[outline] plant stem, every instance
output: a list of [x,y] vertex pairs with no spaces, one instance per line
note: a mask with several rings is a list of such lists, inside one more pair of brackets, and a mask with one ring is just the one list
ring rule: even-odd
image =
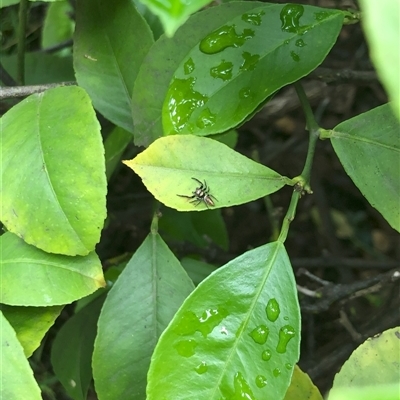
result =
[[17,80],[19,84],[24,85],[25,81],[25,47],[27,24],[27,16],[29,3],[28,0],[20,0],[19,11],[18,41],[17,58]]
[[295,178],[296,182],[289,207],[282,224],[281,232],[279,236],[278,241],[284,242],[286,240],[290,224],[294,219],[299,198],[300,198],[304,190],[311,194],[312,192],[310,186],[311,170],[315,152],[316,144],[319,137],[319,127],[314,117],[311,107],[304,90],[300,83],[298,82],[294,84],[305,115],[307,124],[307,128],[309,131],[309,142],[306,160],[303,170],[299,177]]
[[153,235],[158,233],[158,222],[161,215],[160,210],[160,204],[157,200],[151,224],[151,232]]

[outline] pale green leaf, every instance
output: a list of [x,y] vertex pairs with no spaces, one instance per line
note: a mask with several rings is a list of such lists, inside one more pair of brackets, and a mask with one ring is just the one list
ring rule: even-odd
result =
[[214,207],[226,207],[251,201],[276,191],[286,184],[292,184],[291,180],[264,166],[253,161],[215,140],[189,135],[174,135],[158,139],[144,151],[131,161],[123,161],[142,178],[143,182],[156,199],[168,206],[181,211],[200,211],[208,208],[205,202],[200,202],[180,196],[192,196],[194,191],[201,186],[194,178],[206,183],[209,189],[209,194],[213,196]]

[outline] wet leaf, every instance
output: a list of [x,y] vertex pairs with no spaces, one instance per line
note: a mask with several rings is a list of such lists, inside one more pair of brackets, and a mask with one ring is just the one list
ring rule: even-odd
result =
[[165,398],[177,400],[189,399],[214,400],[238,398],[272,400],[283,398],[291,379],[293,368],[299,357],[300,329],[300,314],[295,283],[291,266],[283,244],[278,241],[252,250],[233,260],[213,273],[201,283],[186,300],[162,335],[153,355],[148,377],[147,400],[157,400]]

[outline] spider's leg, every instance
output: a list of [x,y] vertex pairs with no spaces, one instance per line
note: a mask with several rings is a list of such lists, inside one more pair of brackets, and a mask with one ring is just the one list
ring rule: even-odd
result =
[[204,189],[204,185],[201,181],[196,178],[192,177],[192,179],[196,181],[201,185],[200,188],[200,189]]
[[209,194],[207,195],[217,201],[219,200],[213,195]]
[[189,199],[193,199],[195,196],[194,195],[192,196],[183,195],[177,194],[177,196]]
[[200,204],[202,200],[197,198],[192,200],[189,202],[195,205],[193,206],[197,206],[196,207]]

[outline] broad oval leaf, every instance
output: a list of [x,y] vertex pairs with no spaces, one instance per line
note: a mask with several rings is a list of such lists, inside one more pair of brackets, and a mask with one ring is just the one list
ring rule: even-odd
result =
[[158,139],[144,151],[132,160],[123,162],[134,170],[142,179],[148,190],[153,194],[155,198],[169,207],[182,211],[199,211],[209,208],[204,202],[198,202],[190,198],[200,185],[197,180],[206,184],[212,197],[214,205],[211,207],[224,207],[240,204],[254,200],[276,191],[286,184],[292,185],[291,180],[264,166],[253,161],[215,140],[191,135],[176,135]]
[[283,399],[290,382],[294,366],[299,356],[300,330],[300,312],[293,272],[285,249],[282,242],[274,242],[250,251],[235,259],[206,278],[187,299],[161,337],[153,355],[148,377],[147,400],[167,399],[182,400],[258,399],[269,400]]
[[[343,23],[343,13],[339,11],[299,5],[264,4],[257,2],[232,2],[199,13],[189,19],[170,41],[161,38],[161,43],[153,47],[143,66],[134,90],[134,110],[152,107],[138,122],[139,131],[143,126],[154,139],[160,127],[156,120],[162,112],[162,123],[164,134],[181,133],[193,133],[197,135],[208,135],[225,131],[240,124],[257,109],[261,103],[280,88],[305,76],[322,62],[335,42]],[[151,85],[146,88],[153,92],[150,96],[137,93],[146,83]],[[167,64],[159,62],[168,58]],[[138,105],[139,98],[145,101]]]
[[[400,387],[399,379],[400,373],[400,365],[399,361],[400,347],[400,326],[386,330],[381,334],[368,339],[356,349],[342,367],[340,371],[336,374],[331,392],[328,398],[338,400],[342,398],[351,398],[338,395],[342,389],[354,389],[366,387],[379,387],[381,385],[395,385],[387,387],[382,386],[382,392],[392,393],[398,395]],[[397,397],[370,397],[371,398],[394,399]],[[353,398],[366,398],[368,397],[356,396]],[[351,395],[350,391],[346,395]],[[342,394],[346,394],[346,390]],[[353,395],[357,395],[356,391]],[[380,393],[379,391],[375,396]]]
[[399,201],[400,195],[400,144],[399,140],[400,124],[396,117],[394,116],[390,105],[386,104],[357,116],[338,125],[329,134],[334,149],[347,173],[370,203],[380,212],[393,228],[400,232],[400,205]]
[[95,338],[97,331],[97,323],[100,312],[105,299],[105,294],[103,293],[73,315],[61,328],[58,332],[53,344],[51,352],[51,362],[55,373],[57,377],[63,385],[69,395],[75,400],[86,400],[89,387],[92,380],[92,372],[91,363]]
[[93,369],[96,391],[100,399],[105,400],[123,399],[128,400],[145,399],[146,378],[151,356],[160,335],[184,300],[195,287],[176,258],[159,235],[151,233],[135,253],[108,294],[98,322],[98,330],[93,357]]
[[88,0],[77,3],[77,14],[76,29],[74,39],[74,66],[78,83],[88,92],[96,109],[112,122],[132,133],[133,125],[131,110],[131,96],[134,82],[138,71],[143,59],[153,42],[153,36],[149,27],[144,19],[139,13],[131,0]]
[[11,233],[5,233],[0,238],[0,274],[2,278],[2,284],[0,288],[0,296],[2,303],[10,305],[33,306],[46,306],[66,304],[88,295],[101,287],[105,286],[101,265],[97,255],[93,252],[84,257],[79,256],[73,257],[46,253],[26,243]]
[[16,336],[15,332],[0,310],[1,344],[0,368],[1,372],[0,398],[10,400],[30,399],[31,400],[41,400],[42,398],[40,389],[34,378],[33,373],[25,356],[23,349]]
[[0,198],[0,219],[9,230],[22,238],[28,243],[49,252],[71,255],[84,255],[92,251],[99,240],[106,213],[105,201],[106,187],[104,152],[99,124],[97,120],[89,98],[83,89],[76,87],[59,87],[40,94],[32,95],[8,111],[1,119],[1,142],[2,148]]
[[17,337],[23,348],[26,357],[29,358],[35,350],[39,347],[42,340],[47,332],[54,323],[64,306],[33,307],[19,306],[9,306],[4,304],[0,304],[0,310],[1,310],[16,332]]

